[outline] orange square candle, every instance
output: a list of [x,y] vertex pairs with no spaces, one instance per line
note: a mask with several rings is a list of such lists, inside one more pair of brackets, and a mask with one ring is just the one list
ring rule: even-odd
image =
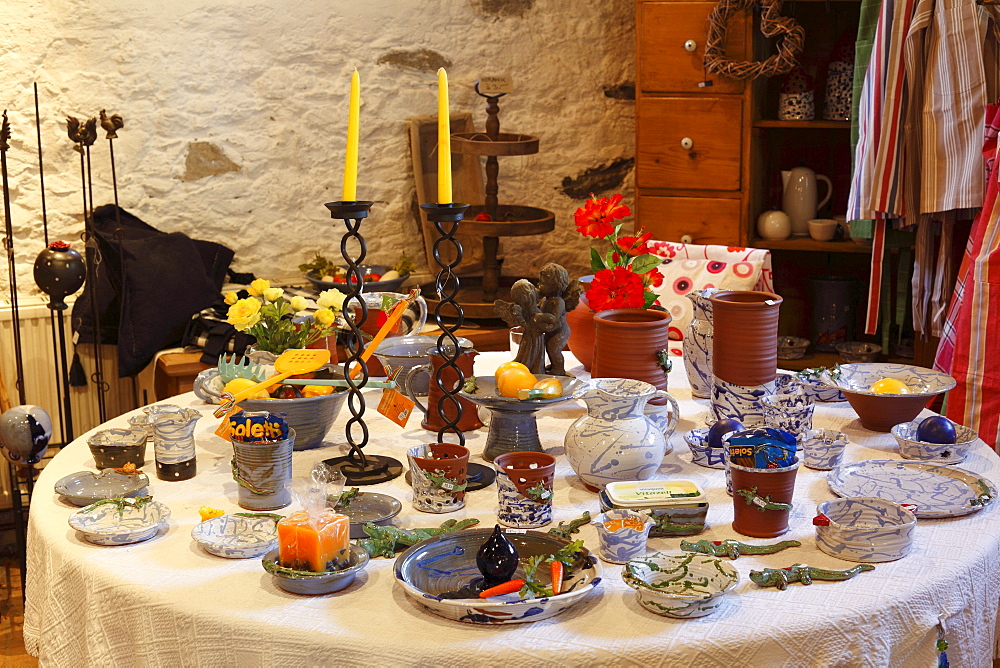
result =
[[346,515],[338,513],[331,509],[326,509],[312,516],[304,511],[297,512],[279,521],[277,526],[279,543],[279,561],[285,567],[303,571],[322,572],[335,570],[346,567],[349,563],[350,549],[349,541],[350,533],[350,518]]

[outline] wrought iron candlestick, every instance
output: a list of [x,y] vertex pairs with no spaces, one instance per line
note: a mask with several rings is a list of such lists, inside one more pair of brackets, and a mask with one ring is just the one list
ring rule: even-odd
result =
[[[441,392],[436,408],[443,424],[437,436],[439,442],[445,442],[445,434],[450,432],[456,434],[460,445],[465,443],[464,435],[457,425],[461,419],[463,408],[457,396],[465,381],[464,375],[457,363],[461,351],[455,332],[464,324],[464,312],[456,298],[459,292],[459,279],[453,270],[462,262],[463,250],[456,234],[469,204],[447,204],[424,204],[420,206],[440,234],[434,243],[432,252],[435,260],[440,268],[435,279],[435,290],[438,301],[434,309],[435,322],[442,332],[438,338],[438,352],[445,361],[435,372],[434,380]],[[443,380],[446,370],[451,368],[458,382],[453,386],[447,386]],[[447,244],[452,246],[454,259],[450,262],[442,260],[442,247]],[[450,307],[455,322],[449,326],[445,321],[445,307]],[[450,417],[448,407],[452,408]]]
[[[347,404],[352,416],[346,424],[346,438],[351,451],[348,455],[325,460],[324,463],[339,469],[344,475],[349,485],[370,485],[393,479],[402,473],[403,467],[401,462],[391,457],[380,455],[367,455],[362,451],[369,439],[368,427],[364,420],[365,400],[361,390],[368,383],[369,373],[368,367],[362,356],[364,338],[359,324],[367,319],[368,309],[363,297],[363,276],[360,266],[367,253],[365,240],[360,231],[361,223],[368,215],[373,201],[339,202],[326,203],[332,218],[344,220],[346,230],[341,241],[341,253],[347,264],[347,293],[343,303],[343,309],[351,334],[347,344],[349,354],[344,363],[344,374],[348,384],[348,395]],[[350,247],[352,241],[359,247],[357,255],[352,254]],[[360,426],[361,438],[356,441],[354,433],[356,426]],[[352,369],[360,366],[360,373],[356,378],[352,377]]]

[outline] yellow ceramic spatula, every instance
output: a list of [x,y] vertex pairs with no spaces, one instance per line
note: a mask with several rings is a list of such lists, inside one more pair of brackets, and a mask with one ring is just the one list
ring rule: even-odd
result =
[[[330,361],[330,351],[325,349],[288,349],[275,359],[274,368],[277,374],[234,395],[224,393],[220,399],[221,405],[214,413],[215,417],[228,417],[238,409],[238,402],[252,395],[261,389],[272,386],[293,375],[308,373],[318,369]],[[227,419],[223,419],[222,423],[215,433],[221,437],[226,438]]]

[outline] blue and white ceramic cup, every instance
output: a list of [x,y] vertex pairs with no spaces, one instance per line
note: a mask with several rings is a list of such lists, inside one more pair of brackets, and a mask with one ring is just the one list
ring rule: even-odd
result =
[[764,397],[762,401],[762,405],[766,426],[783,430],[795,435],[811,429],[813,425],[814,401],[809,397],[803,394],[784,392]]
[[597,528],[600,540],[598,553],[600,558],[608,563],[623,564],[636,557],[646,554],[648,534],[655,522],[645,514],[626,509],[613,509],[601,514],[591,523]]
[[837,430],[822,429],[818,430],[809,430],[799,433],[797,437],[799,450],[805,466],[817,470],[831,470],[840,465],[848,440],[846,434]]
[[768,396],[773,395],[775,391],[775,380],[761,385],[745,386],[733,384],[716,377],[714,381],[711,400],[711,421],[729,418],[735,419],[748,428],[758,426],[766,426],[763,405],[763,399]]

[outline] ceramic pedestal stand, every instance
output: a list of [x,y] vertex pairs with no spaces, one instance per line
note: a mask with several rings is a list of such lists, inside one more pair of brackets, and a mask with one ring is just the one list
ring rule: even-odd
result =
[[[391,457],[380,455],[367,455],[362,451],[368,441],[368,429],[364,420],[365,402],[361,389],[366,385],[369,378],[368,366],[362,358],[363,338],[357,322],[364,322],[367,317],[367,306],[362,296],[363,286],[363,277],[360,266],[366,256],[366,243],[359,230],[373,203],[369,201],[359,201],[349,202],[339,201],[325,204],[333,218],[343,220],[346,227],[341,243],[341,252],[348,265],[348,280],[345,285],[348,290],[343,306],[344,313],[355,313],[357,317],[346,317],[352,334],[348,342],[349,355],[344,364],[344,375],[349,384],[347,403],[352,416],[346,424],[346,436],[351,452],[345,456],[328,459],[323,462],[340,470],[345,476],[347,485],[356,486],[370,485],[390,480],[400,475],[403,470],[402,463]],[[352,256],[348,248],[356,245],[360,249],[356,257]],[[350,371],[356,366],[360,368],[360,375],[353,379]],[[354,426],[360,426],[361,435],[360,440],[355,440]]]

